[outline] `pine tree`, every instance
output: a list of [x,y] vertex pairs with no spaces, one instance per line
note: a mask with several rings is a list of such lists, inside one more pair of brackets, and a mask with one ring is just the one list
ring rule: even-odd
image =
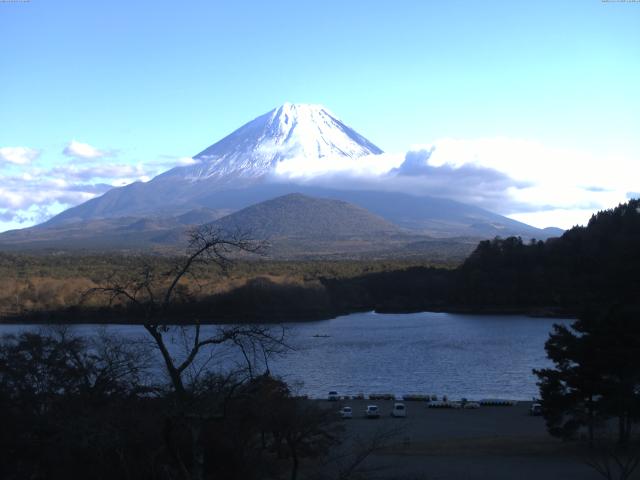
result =
[[607,419],[616,418],[618,422],[618,443],[623,445],[629,443],[632,424],[640,418],[640,328],[640,316],[637,311],[628,307],[615,306],[604,313],[592,312],[586,313],[569,327],[556,325],[545,346],[548,358],[554,362],[555,368],[533,370],[538,377],[543,410],[548,429],[552,435],[567,439],[575,437],[583,427],[587,429],[589,441],[593,444],[596,427]]

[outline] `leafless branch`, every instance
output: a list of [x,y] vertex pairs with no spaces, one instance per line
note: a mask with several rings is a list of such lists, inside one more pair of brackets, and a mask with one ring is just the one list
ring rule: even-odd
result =
[[583,462],[594,470],[607,480],[628,480],[640,464],[640,447],[635,445],[624,448],[605,445],[597,446]]
[[356,438],[353,446],[350,452],[338,458],[339,464],[338,479],[343,480],[348,480],[354,477],[361,469],[362,465],[369,456],[387,446],[392,439],[396,438],[402,431],[402,427],[395,427],[391,428],[382,428],[375,431],[371,436],[364,438]]

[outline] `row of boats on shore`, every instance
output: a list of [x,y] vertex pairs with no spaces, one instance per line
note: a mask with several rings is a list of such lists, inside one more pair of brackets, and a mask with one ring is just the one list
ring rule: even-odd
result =
[[465,398],[458,400],[451,400],[445,395],[438,397],[437,395],[415,394],[406,394],[399,397],[394,394],[388,393],[373,393],[366,396],[362,393],[354,395],[339,395],[337,391],[330,391],[326,400],[332,401],[347,400],[384,400],[391,401],[402,400],[406,402],[425,402],[429,408],[478,408],[481,406],[512,406],[518,403],[516,400],[493,398],[488,398],[475,401],[471,401]]

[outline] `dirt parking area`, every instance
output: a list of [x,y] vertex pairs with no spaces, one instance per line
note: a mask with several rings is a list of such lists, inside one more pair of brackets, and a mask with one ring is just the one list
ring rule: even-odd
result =
[[[529,415],[530,402],[520,402],[514,406],[483,406],[478,409],[429,409],[426,402],[406,402],[407,418],[393,418],[390,414],[394,401],[366,400],[335,401],[319,401],[323,407],[337,411],[343,406],[352,406],[354,418],[343,420],[345,441],[342,447],[345,451],[358,448],[377,437],[384,438],[384,446],[368,457],[361,467],[365,472],[365,478],[382,479],[446,480],[453,479],[506,479],[529,480],[540,479],[587,480],[603,478],[584,463],[587,453],[578,444],[559,441],[547,434],[543,418]],[[366,405],[377,405],[382,413],[379,419],[365,418]]]

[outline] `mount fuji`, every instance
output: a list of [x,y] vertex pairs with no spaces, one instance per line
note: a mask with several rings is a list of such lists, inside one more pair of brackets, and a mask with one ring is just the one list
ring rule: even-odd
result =
[[[359,158],[383,153],[381,149],[346,125],[328,110],[319,105],[285,103],[284,105],[256,118],[194,156],[195,164],[173,168],[146,183],[138,182],[122,187],[115,188],[98,197],[63,212],[44,224],[51,226],[80,221],[128,216],[144,216],[162,214],[182,214],[192,209],[205,207],[227,212],[276,196],[298,190],[282,183],[289,177],[278,176],[279,172],[300,172],[311,166],[318,166],[327,161],[338,162],[355,161]],[[259,193],[254,190],[256,185],[264,185]]]
[[213,179],[225,181],[244,179],[258,179],[279,171],[300,168],[310,164],[318,165],[327,159],[339,158],[343,160],[354,159],[373,154],[382,154],[382,150],[347,126],[328,110],[319,105],[293,104],[288,103],[251,121],[220,141],[200,152],[194,158],[198,163],[192,166],[174,169],[168,172],[167,176],[178,176],[194,182]]
[[[295,192],[314,198],[320,197],[354,205],[391,224],[414,239],[415,235],[443,238],[456,237],[486,238],[513,235],[543,239],[558,233],[538,229],[477,207],[446,199],[365,188],[339,188],[312,182],[317,172],[339,172],[346,166],[352,169],[364,168],[376,162],[384,165],[383,151],[322,106],[287,103],[256,118],[194,156],[195,164],[173,168],[145,183],[139,182],[110,190],[101,196],[64,211],[41,225],[0,235],[0,245],[30,245],[51,246],[62,245],[72,235],[82,245],[91,245],[98,235],[102,240],[109,238],[113,245],[166,243],[181,236],[177,233],[190,225],[210,222],[252,205]],[[336,231],[347,231],[336,226]]]

